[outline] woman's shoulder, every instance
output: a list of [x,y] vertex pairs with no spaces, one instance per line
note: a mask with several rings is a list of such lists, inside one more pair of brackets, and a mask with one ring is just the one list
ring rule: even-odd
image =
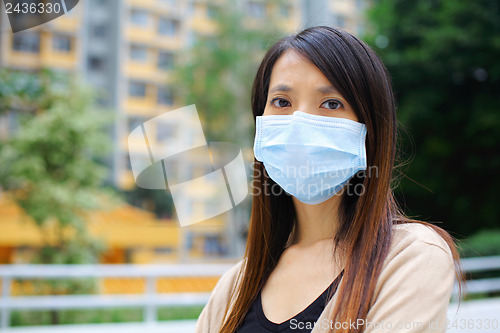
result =
[[442,253],[452,261],[453,259],[451,250],[448,244],[442,236],[438,232],[436,226],[432,226],[428,223],[412,222],[394,224],[391,244],[388,257],[399,255],[402,251],[411,252],[407,254],[429,253],[433,253],[435,252]]
[[392,238],[388,253],[383,264],[379,279],[379,288],[387,281],[389,281],[405,284],[401,281],[410,282],[416,286],[432,281],[439,281],[448,283],[452,283],[454,275],[454,261],[451,249],[445,239],[441,236],[440,232],[445,234],[444,230],[434,227],[427,223],[413,222],[394,224],[393,229]]
[[418,290],[422,290],[431,285],[441,285],[450,292],[454,277],[454,261],[452,252],[450,247],[440,233],[441,232],[445,235],[444,230],[434,227],[427,223],[413,222],[395,224],[393,227],[392,240],[378,280],[378,290],[387,288],[387,283],[402,286],[413,286]]
[[[417,323],[423,332],[444,332],[446,320],[446,315],[454,281],[454,264],[451,250],[444,238],[431,225],[415,222],[394,225],[391,245],[381,271],[375,288],[367,321],[375,323],[390,323],[394,326],[392,332],[406,332],[404,323]],[[429,329],[435,325],[439,326],[435,330]],[[365,331],[372,332],[372,328]]]

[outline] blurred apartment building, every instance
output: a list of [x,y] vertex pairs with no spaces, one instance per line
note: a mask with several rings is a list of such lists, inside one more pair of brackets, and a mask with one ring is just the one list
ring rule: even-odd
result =
[[[0,66],[25,70],[36,70],[43,67],[78,73],[100,93],[97,104],[116,113],[116,121],[112,130],[113,152],[108,161],[112,174],[111,182],[121,189],[128,190],[135,186],[129,160],[127,139],[130,132],[145,121],[165,112],[181,107],[171,92],[169,75],[176,64],[176,55],[182,49],[190,46],[198,34],[207,34],[214,29],[212,0],[81,0],[77,6],[65,15],[35,28],[13,34],[10,29],[3,9],[0,19]],[[356,34],[362,33],[365,28],[363,15],[367,0],[285,0],[272,4],[262,0],[235,0],[249,18],[256,20],[266,20],[274,17],[279,19],[283,30],[292,32],[308,26],[327,24],[341,27]],[[234,243],[234,228],[228,228],[228,220],[235,216],[223,214],[208,221],[181,228],[177,240],[163,246],[163,251],[153,244],[131,245],[148,258],[153,258],[155,253],[177,253],[177,257],[187,258],[241,254],[242,244]],[[170,138],[182,135],[176,128],[157,130],[149,138],[151,146],[160,145]],[[16,127],[16,114],[8,113],[0,119],[0,133],[9,133]],[[204,211],[207,200],[192,203],[192,209]],[[198,172],[192,169],[193,176]]]

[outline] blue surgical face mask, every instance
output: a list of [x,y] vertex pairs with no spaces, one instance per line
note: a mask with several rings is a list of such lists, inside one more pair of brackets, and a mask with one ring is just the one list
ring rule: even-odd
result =
[[308,204],[318,204],[325,201],[338,193],[357,172],[366,169],[367,165],[366,159],[365,140],[367,131],[365,125],[348,119],[315,115],[299,111],[295,111],[292,115],[272,115],[256,117],[256,133],[254,145],[255,158],[264,164],[267,173],[282,189],[302,202]]

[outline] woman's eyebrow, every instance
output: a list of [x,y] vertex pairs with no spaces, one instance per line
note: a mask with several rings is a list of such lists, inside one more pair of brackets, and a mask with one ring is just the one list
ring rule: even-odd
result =
[[[328,94],[333,93],[338,94],[339,92],[334,86],[330,85],[328,86],[322,86],[316,89],[319,92],[323,94]],[[270,94],[271,93],[279,91],[289,91],[293,90],[291,87],[285,84],[280,84],[268,90]]]
[[334,93],[338,94],[339,93],[335,87],[330,85],[331,86],[323,86],[318,88],[317,91],[324,94]]
[[279,85],[278,85],[269,90],[269,94],[270,93],[278,91],[291,91],[292,89],[292,88],[286,85],[282,84]]

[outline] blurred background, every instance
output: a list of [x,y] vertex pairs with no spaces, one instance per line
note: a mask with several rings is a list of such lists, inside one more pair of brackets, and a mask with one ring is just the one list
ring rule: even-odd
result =
[[[1,331],[14,326],[196,319],[220,274],[243,255],[251,203],[250,195],[234,209],[203,222],[180,228],[170,192],[137,188],[132,174],[127,139],[130,132],[151,118],[186,105],[196,104],[207,142],[223,141],[235,143],[242,149],[250,182],[254,125],[250,105],[250,90],[257,67],[266,49],[282,36],[316,25],[338,26],[362,38],[378,53],[390,71],[398,103],[398,117],[400,124],[396,195],[405,212],[412,217],[440,224],[459,240],[461,256],[497,258],[484,266],[491,271],[473,276],[490,280],[492,288],[478,288],[477,298],[497,296],[500,289],[498,256],[500,252],[500,181],[496,174],[500,167],[500,2],[495,0],[80,0],[71,10],[49,22],[13,34],[3,1],[0,20],[0,276],[3,282]],[[210,184],[202,185],[187,204],[194,215],[210,211]],[[170,139],[183,137],[182,128],[158,128],[149,138],[151,146],[160,146]],[[204,166],[187,165],[185,170],[195,178],[203,175]],[[77,295],[88,297],[55,301],[54,297],[37,300],[28,297],[47,297]],[[137,295],[137,302],[126,305],[122,295]],[[186,327],[168,328],[175,333],[194,328],[191,320]],[[188,294],[205,296],[190,302],[179,296]],[[116,302],[101,310],[103,296]],[[77,302],[85,308],[72,309]],[[63,4],[62,0],[46,1]]]

